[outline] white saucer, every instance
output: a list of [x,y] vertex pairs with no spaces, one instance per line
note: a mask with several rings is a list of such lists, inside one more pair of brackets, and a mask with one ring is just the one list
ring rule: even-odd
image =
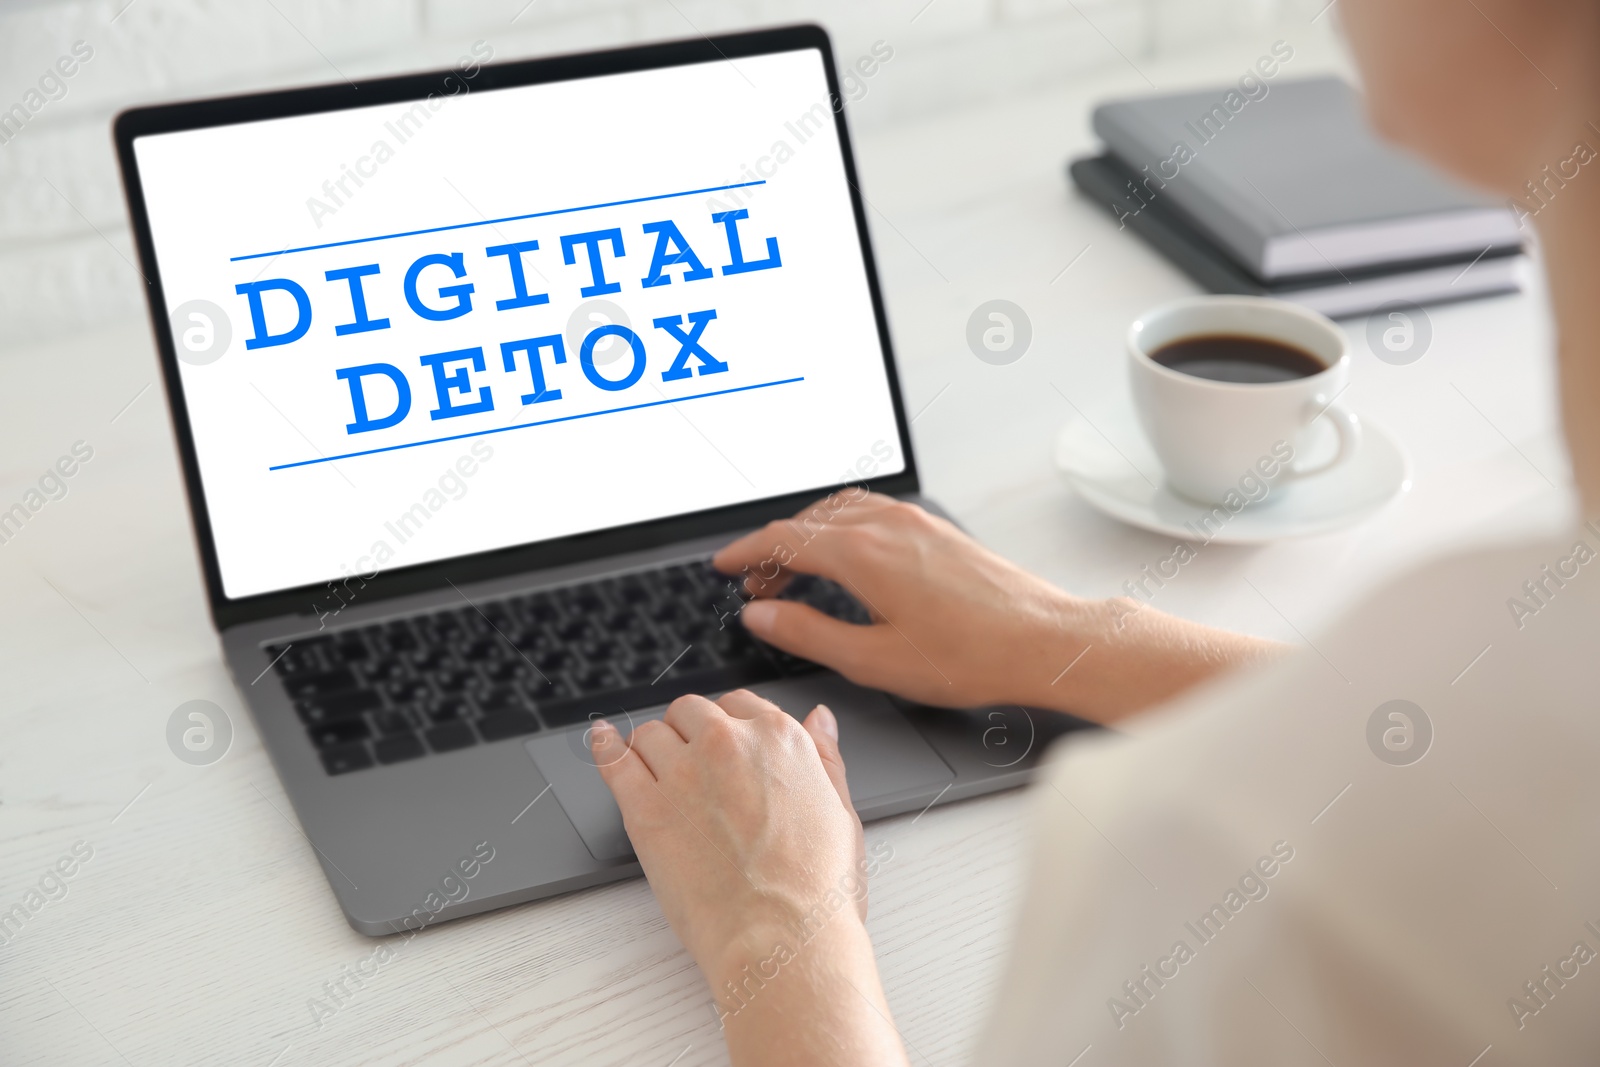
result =
[[[1266,497],[1232,514],[1222,507],[1225,522],[1211,509],[1178,495],[1166,486],[1162,466],[1140,434],[1126,435],[1137,442],[1120,451],[1093,427],[1080,420],[1066,426],[1058,437],[1054,459],[1080,497],[1097,509],[1132,526],[1193,541],[1227,544],[1259,544],[1285,538],[1315,535],[1346,528],[1369,518],[1411,488],[1412,466],[1407,451],[1390,433],[1363,419],[1362,443],[1356,455],[1327,473],[1284,485],[1274,485]],[[1213,514],[1210,524],[1201,526],[1200,518]]]

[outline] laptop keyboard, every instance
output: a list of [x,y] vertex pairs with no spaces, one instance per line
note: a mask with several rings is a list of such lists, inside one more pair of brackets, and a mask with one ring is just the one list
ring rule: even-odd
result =
[[[818,670],[816,665],[760,643],[746,632],[736,613],[740,603],[730,579],[698,560],[413,616],[269,646],[267,650],[329,774],[342,774],[583,722],[595,716],[662,704],[686,693],[713,693]],[[799,575],[782,595],[854,624],[871,621],[865,609],[836,583]]]

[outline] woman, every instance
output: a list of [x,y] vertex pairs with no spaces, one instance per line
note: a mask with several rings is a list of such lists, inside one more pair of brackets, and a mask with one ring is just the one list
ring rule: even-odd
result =
[[[1120,728],[1053,752],[1033,792],[1036,854],[1016,946],[977,1060],[985,1064],[1152,1063],[1596,1063],[1600,1053],[1600,714],[1600,563],[1600,523],[1551,544],[1508,548],[1440,562],[1400,579],[1317,641],[1328,661],[1120,603],[1076,599],[1000,560],[945,523],[906,505],[871,496],[853,503],[789,567],[853,583],[876,609],[876,625],[851,628],[759,589],[743,620],[758,637],[866,683],[938,705],[1017,703],[1068,710]],[[817,707],[801,725],[760,699],[739,691],[714,702],[690,696],[628,740],[597,730],[596,753],[662,908],[712,985],[734,1064],[904,1064],[860,913],[845,907],[805,946],[789,945],[791,923],[867,870],[830,711]],[[1600,117],[1600,3],[1581,0],[1339,0],[1378,128],[1476,185],[1522,200],[1541,236],[1557,326],[1565,431],[1585,515],[1600,511],[1600,171],[1550,181],[1595,157]],[[715,562],[731,574],[769,558],[788,532],[780,522],[727,546]],[[731,994],[754,967],[779,977]]]

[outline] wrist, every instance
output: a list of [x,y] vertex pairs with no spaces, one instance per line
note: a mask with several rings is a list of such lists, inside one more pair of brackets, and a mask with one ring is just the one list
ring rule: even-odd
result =
[[790,922],[766,922],[750,926],[737,934],[711,959],[701,964],[720,1019],[725,1027],[780,984],[810,984],[798,975],[834,970],[851,959],[872,959],[870,940],[854,903],[846,898],[838,909],[830,909],[826,903]]
[[997,680],[997,701],[1093,717],[1086,703],[1091,687],[1085,681],[1104,668],[1103,658],[1109,644],[1108,635],[1115,632],[1118,615],[1115,601],[1079,598],[1041,582],[1042,588],[1022,615],[1024,625],[1009,639],[1010,662],[999,664],[1002,674]]
[[1031,705],[1068,712],[1105,724],[1168,700],[1194,686],[1237,667],[1271,658],[1287,649],[1276,642],[1214,628],[1156,610],[1137,598],[1084,599],[1062,593],[1051,607],[1052,650],[1043,662],[1057,665],[1047,678],[1033,671]]

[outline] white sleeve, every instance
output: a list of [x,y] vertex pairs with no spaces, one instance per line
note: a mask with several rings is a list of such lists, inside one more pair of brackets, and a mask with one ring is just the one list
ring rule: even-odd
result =
[[[1251,1064],[1474,1064],[1600,1062],[1600,778],[1600,573],[1541,611],[1542,634],[1516,628],[1504,601],[1530,567],[1525,552],[1441,565],[1406,580],[1317,642],[1317,648],[1254,675],[1211,687],[1139,724],[1138,735],[1079,737],[1050,755],[1030,798],[1035,850],[1009,965],[975,1061],[986,1065]],[[1421,707],[1434,732],[1425,756],[1404,766],[1380,757],[1367,736],[1376,709],[1397,698]]]

